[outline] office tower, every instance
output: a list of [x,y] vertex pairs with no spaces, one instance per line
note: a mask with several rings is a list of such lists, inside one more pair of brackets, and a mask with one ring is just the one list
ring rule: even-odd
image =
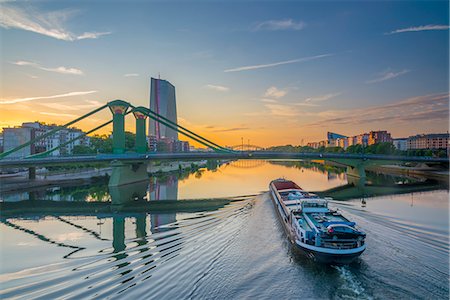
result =
[[[173,122],[177,123],[176,99],[175,94],[175,87],[171,83],[166,80],[151,78],[150,103],[150,109],[168,119]],[[162,139],[170,139],[174,141],[178,141],[178,132],[152,119],[150,119],[149,126],[149,136],[155,136],[158,141]]]

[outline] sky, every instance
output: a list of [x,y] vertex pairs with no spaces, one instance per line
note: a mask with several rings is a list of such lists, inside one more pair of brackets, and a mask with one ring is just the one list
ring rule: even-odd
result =
[[[0,1],[0,127],[16,126],[29,121],[63,124],[114,99],[122,99],[136,106],[149,106],[150,77],[166,79],[176,87],[178,123],[222,145],[237,145],[242,142],[262,146],[291,144],[297,145],[326,139],[327,130],[350,136],[373,130],[388,130],[395,139],[421,133],[447,132],[449,125],[449,5],[447,1],[350,1],[113,1]],[[79,129],[89,130],[110,119],[111,113],[105,110],[78,124]],[[126,118],[126,129],[134,131],[134,116]],[[101,133],[108,133],[112,128],[105,128]]]

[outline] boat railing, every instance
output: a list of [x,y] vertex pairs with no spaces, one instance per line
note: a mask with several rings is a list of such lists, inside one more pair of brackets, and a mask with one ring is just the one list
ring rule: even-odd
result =
[[[343,249],[351,249],[359,247],[358,245],[358,241],[354,240],[355,239],[349,240],[323,240],[322,238],[322,241],[321,246],[326,248]],[[363,245],[363,241],[362,242],[361,240],[360,245]]]

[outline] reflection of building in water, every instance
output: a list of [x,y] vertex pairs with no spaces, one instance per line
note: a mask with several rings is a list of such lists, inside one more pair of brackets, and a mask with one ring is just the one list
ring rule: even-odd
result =
[[[178,196],[178,177],[175,175],[169,175],[162,178],[154,177],[150,177],[150,182],[147,200],[149,201],[170,200],[177,200]],[[151,220],[151,226],[152,230],[160,226],[176,222],[176,213],[168,213],[166,214],[152,214],[150,218]],[[159,228],[158,231],[162,231]]]
[[177,200],[178,196],[178,177],[175,175],[170,175],[162,178],[154,177],[150,177],[149,193],[147,198],[149,201],[160,200]]

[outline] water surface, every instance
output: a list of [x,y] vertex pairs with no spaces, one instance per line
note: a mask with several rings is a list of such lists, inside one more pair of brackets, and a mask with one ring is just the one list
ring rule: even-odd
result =
[[[207,298],[220,299],[235,298],[378,299],[449,299],[448,189],[424,180],[369,174],[367,187],[359,186],[347,178],[343,169],[298,162],[239,161],[225,164],[214,169],[181,175],[174,174],[151,179],[147,184],[135,186],[138,191],[136,201],[222,197],[229,199],[223,205],[180,211],[122,211],[121,207],[106,213],[50,213],[41,207],[33,214],[3,217],[0,224],[1,242],[1,298],[15,297],[30,299],[119,297],[161,299]],[[282,176],[294,180],[306,189],[341,196],[343,200],[335,199],[329,204],[343,210],[344,214],[358,223],[367,232],[367,249],[355,263],[347,266],[330,266],[317,264],[299,253],[290,245],[275,214],[267,189],[268,181]],[[21,205],[35,205],[39,198],[62,202],[115,201],[103,182],[91,187],[58,187],[41,191],[29,198],[32,193],[2,195],[4,201],[11,197]],[[379,188],[379,196],[370,196],[381,182],[390,189]],[[360,194],[360,198],[345,198],[343,191],[350,195]]]

